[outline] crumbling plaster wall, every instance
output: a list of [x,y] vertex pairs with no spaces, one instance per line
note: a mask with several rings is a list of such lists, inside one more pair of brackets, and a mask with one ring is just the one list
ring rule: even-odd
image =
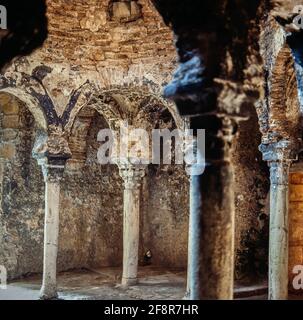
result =
[[255,110],[252,105],[248,110],[250,117],[249,121],[241,122],[239,126],[239,134],[235,141],[232,159],[235,167],[235,190],[236,224],[235,245],[236,255],[236,278],[239,279],[263,276],[265,277],[267,273],[268,249],[268,240],[269,200],[268,196],[269,188],[269,170],[266,163],[262,159],[262,154],[258,150],[261,140],[261,135],[258,129],[259,124]]
[[42,268],[42,257],[43,249],[42,242],[43,238],[44,198],[44,185],[41,171],[36,161],[32,158],[31,153],[35,138],[36,132],[34,118],[24,105],[9,95],[1,98],[0,116],[1,120],[0,127],[0,187],[1,191],[0,212],[0,264],[7,268],[9,278],[15,277],[32,272],[40,272]]

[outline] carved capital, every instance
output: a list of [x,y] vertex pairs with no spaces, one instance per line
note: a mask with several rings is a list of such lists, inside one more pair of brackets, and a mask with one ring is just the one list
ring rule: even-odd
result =
[[50,133],[47,135],[43,134],[39,135],[35,143],[33,150],[33,154],[34,158],[38,159],[46,157],[46,158],[50,158],[69,159],[71,156],[71,152],[67,140],[64,135],[62,128],[53,126],[49,126]]
[[269,142],[263,143],[259,146],[259,150],[262,152],[263,156],[263,160],[269,162],[286,162],[290,161],[291,162],[296,160],[297,158],[297,151],[298,147],[297,144],[291,141],[287,140],[279,140],[281,141],[273,142]]
[[289,177],[289,173],[292,160],[286,160],[284,161],[269,162],[270,170],[270,181],[271,185],[288,185]]
[[146,172],[146,165],[138,164],[132,164],[128,162],[126,163],[119,162],[121,163],[117,163],[119,168],[120,175],[124,181],[124,185],[125,189],[132,189],[136,190],[140,189],[142,182],[142,178],[145,176]]
[[272,185],[288,185],[290,167],[293,161],[297,159],[296,151],[297,152],[296,144],[290,141],[286,140],[281,140],[281,141],[265,144],[261,144],[259,148],[263,155],[263,160],[267,161],[270,168],[270,179]]
[[191,128],[195,129],[204,128],[205,130],[205,155],[207,164],[221,164],[225,162],[229,162],[231,158],[230,154],[232,149],[232,145],[233,139],[237,133],[238,123],[241,119],[233,115],[213,113],[214,114],[209,114],[199,117],[191,119]]
[[33,151],[33,157],[37,159],[38,163],[42,168],[42,170],[45,182],[55,183],[59,183],[63,176],[64,171],[67,160],[71,157],[71,153],[66,139],[63,136],[62,132],[57,128],[57,130],[53,131],[49,136],[41,134],[37,139],[34,146]]

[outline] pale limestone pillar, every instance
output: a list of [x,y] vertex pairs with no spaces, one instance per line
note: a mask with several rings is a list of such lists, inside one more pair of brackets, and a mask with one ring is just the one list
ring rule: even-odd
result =
[[[188,242],[188,255],[187,278],[187,288],[186,292],[185,299],[192,300],[198,300],[200,296],[200,279],[199,275],[200,265],[200,234],[201,230],[200,225],[200,217],[202,209],[202,196],[200,191],[201,189],[201,176],[200,172],[203,172],[202,167],[197,164],[195,165],[187,165],[186,173],[190,175],[190,202],[189,219]],[[197,142],[198,141],[194,140],[192,145],[194,154],[197,156]]]
[[140,210],[140,195],[142,179],[145,175],[146,165],[133,165],[129,163],[125,164],[119,164],[120,174],[124,181],[124,210],[123,217],[124,215],[123,226],[123,266],[122,285],[126,286],[133,285],[137,283],[138,262],[139,240]]
[[269,300],[284,300],[288,298],[288,245],[289,247],[288,239],[289,225],[288,212],[289,174],[291,162],[293,161],[292,156],[291,144],[287,141],[279,141],[281,142],[272,143],[265,145],[261,145],[260,149],[263,153],[263,159],[268,162],[270,169],[270,213],[269,258]]
[[188,258],[187,281],[187,287],[186,298],[190,300],[198,300],[200,296],[200,279],[199,277],[200,263],[200,215],[202,203],[202,197],[199,191],[201,188],[200,184],[201,182],[201,176],[197,175],[190,176],[190,209],[189,222],[188,245]]
[[269,300],[282,300],[288,298],[288,233],[289,229],[288,208],[288,194],[289,190],[288,186],[290,163],[289,161],[270,162],[270,180],[271,184],[270,189],[270,230],[269,253]]
[[44,251],[43,274],[43,281],[40,296],[41,299],[55,299],[58,297],[57,290],[57,281],[56,277],[57,273],[57,258],[58,246],[59,224],[60,194],[60,182],[63,176],[65,166],[65,162],[55,162],[50,164],[49,161],[40,160],[39,162],[42,167],[45,183],[45,214],[44,237]]

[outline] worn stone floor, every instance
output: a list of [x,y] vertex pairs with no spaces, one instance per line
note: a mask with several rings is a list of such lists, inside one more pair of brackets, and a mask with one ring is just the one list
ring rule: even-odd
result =
[[[59,298],[66,300],[180,300],[184,298],[186,283],[186,272],[179,270],[168,270],[160,268],[143,267],[139,269],[139,284],[126,289],[119,285],[121,278],[121,268],[106,268],[91,270],[83,269],[59,273],[58,278]],[[39,297],[39,291],[41,284],[41,275],[34,275],[23,279],[9,283],[7,290],[0,290],[0,300],[37,300]],[[265,281],[256,284],[237,283],[235,287],[235,298],[242,300],[267,300],[267,286]],[[290,299],[299,300],[303,299],[303,296],[291,296]]]
[[[184,272],[179,270],[165,270],[157,268],[144,268],[139,269],[139,276],[140,280],[138,285],[126,289],[119,285],[121,278],[121,268],[105,268],[93,270],[80,270],[60,273],[58,279],[59,297],[68,300],[168,300],[179,300],[183,298],[186,285],[185,281],[186,277]],[[41,282],[41,276],[31,276],[21,280],[9,283],[7,290],[0,290],[0,300],[33,300],[38,299]]]

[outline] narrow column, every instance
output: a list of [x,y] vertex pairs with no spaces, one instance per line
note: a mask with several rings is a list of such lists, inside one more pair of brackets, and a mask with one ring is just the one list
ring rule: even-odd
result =
[[59,161],[59,162],[47,160],[40,160],[39,162],[42,167],[45,183],[45,214],[44,237],[44,251],[43,274],[43,281],[40,296],[41,299],[54,299],[58,298],[57,289],[56,271],[58,246],[59,222],[60,191],[60,182],[63,176],[65,165],[65,161]]
[[289,190],[288,186],[289,178],[290,160],[283,161],[269,162],[270,168],[270,220],[269,253],[269,300],[282,300],[288,298],[288,232],[289,228],[288,213],[288,194]]
[[270,169],[270,212],[269,257],[269,300],[283,300],[288,298],[288,237],[289,223],[288,212],[289,174],[291,162],[294,160],[292,156],[294,146],[288,141],[282,140],[282,141],[263,144],[260,146],[260,150],[263,154],[263,159],[268,162]]
[[145,175],[145,170],[146,166],[142,165],[133,165],[128,163],[126,164],[119,164],[120,174],[124,181],[124,210],[123,233],[123,266],[122,285],[127,286],[133,285],[137,283],[138,262],[139,240],[140,210],[140,195],[142,179]]
[[199,269],[200,251],[200,214],[202,206],[202,198],[200,193],[201,185],[201,175],[192,175],[190,178],[190,207],[189,224],[188,247],[188,258],[187,281],[187,287],[186,298],[190,300],[198,300],[200,295]]
[[[199,276],[200,254],[200,216],[202,208],[202,197],[200,192],[201,188],[201,176],[200,172],[204,171],[197,171],[203,169],[197,165],[187,165],[186,173],[190,175],[190,206],[189,219],[188,242],[188,256],[187,279],[187,288],[186,292],[185,299],[194,300],[198,300],[200,296],[200,280]],[[196,156],[197,154],[197,143],[196,138],[193,142],[193,151]]]

